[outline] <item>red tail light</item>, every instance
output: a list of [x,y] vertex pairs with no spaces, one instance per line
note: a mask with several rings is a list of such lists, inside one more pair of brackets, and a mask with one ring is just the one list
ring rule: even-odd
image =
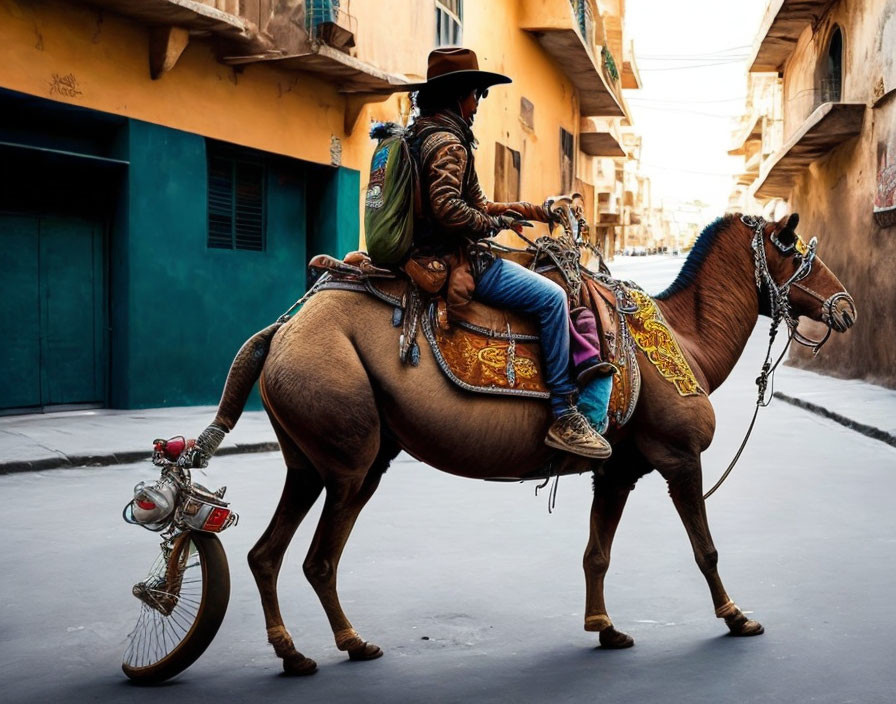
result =
[[156,504],[153,502],[145,500],[138,499],[134,501],[138,507],[145,510],[151,510],[156,508]]
[[220,507],[216,507],[210,513],[203,526],[203,530],[215,532],[220,531],[231,513],[230,509]]

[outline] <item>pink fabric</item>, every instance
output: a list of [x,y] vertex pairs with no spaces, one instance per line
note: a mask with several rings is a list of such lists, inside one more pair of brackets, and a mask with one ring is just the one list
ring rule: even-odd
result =
[[570,311],[570,348],[574,369],[590,361],[599,362],[601,358],[600,351],[600,342],[596,320],[592,311],[584,307],[580,307]]

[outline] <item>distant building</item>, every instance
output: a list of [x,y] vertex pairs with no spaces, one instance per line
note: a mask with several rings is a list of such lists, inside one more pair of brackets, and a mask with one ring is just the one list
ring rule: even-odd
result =
[[[805,350],[794,351],[794,360],[802,366],[847,377],[859,377],[896,387],[896,277],[896,255],[890,241],[896,233],[896,14],[892,0],[869,0],[860,4],[843,0],[772,0],[765,14],[750,63],[753,103],[743,124],[743,148],[747,161],[745,171],[756,174],[743,195],[745,209],[750,210],[751,199],[765,206],[769,216],[779,198],[802,217],[798,230],[805,239],[818,236],[820,256],[840,278],[857,302],[859,322],[846,336],[833,335],[824,352],[813,359]],[[807,332],[819,333],[818,326],[807,320]]]
[[[607,253],[614,251],[617,221],[603,225],[609,194],[621,213],[624,148],[619,141],[619,124],[630,121],[621,89],[640,85],[631,44],[624,39],[624,0],[563,0],[467,2],[460,0],[383,0],[376,2],[325,0],[44,0],[7,0],[0,9],[0,252],[11,265],[0,279],[0,323],[11,341],[0,354],[0,413],[89,405],[129,408],[216,402],[232,357],[244,339],[273,320],[306,290],[306,260],[317,251],[342,255],[363,242],[359,216],[373,144],[367,134],[371,120],[408,120],[410,105],[400,86],[425,75],[427,54],[435,45],[462,44],[477,50],[482,68],[510,74],[515,83],[495,88],[477,115],[477,167],[484,188],[493,198],[541,200],[551,194],[580,190],[596,237],[602,226]],[[600,163],[609,160],[605,190]]]
[[732,134],[732,143],[729,156],[743,156],[743,169],[735,177],[726,212],[738,212],[751,214],[770,213],[774,210],[775,200],[763,203],[752,195],[751,188],[759,176],[760,165],[777,151],[782,143],[783,115],[782,80],[776,73],[757,73],[747,72],[747,93],[745,111],[737,122]]

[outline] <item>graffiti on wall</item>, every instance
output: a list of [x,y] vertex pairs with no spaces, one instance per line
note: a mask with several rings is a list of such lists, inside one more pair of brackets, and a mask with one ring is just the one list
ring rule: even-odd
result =
[[878,225],[882,227],[889,227],[896,226],[896,146],[881,142],[878,146],[878,167],[877,190],[874,201],[874,216]]
[[65,97],[74,98],[82,94],[76,77],[71,73],[64,75],[53,73],[49,85],[49,95],[59,95]]

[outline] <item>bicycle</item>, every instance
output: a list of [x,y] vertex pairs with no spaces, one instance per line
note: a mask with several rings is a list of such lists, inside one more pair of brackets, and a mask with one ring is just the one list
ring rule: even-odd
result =
[[150,484],[139,482],[134,489],[134,497],[122,510],[125,522],[161,533],[160,553],[153,563],[146,578],[133,586],[132,593],[141,603],[140,613],[123,657],[122,669],[127,677],[136,682],[150,684],[164,681],[182,672],[197,660],[212,642],[225,616],[230,594],[230,577],[226,554],[217,534],[238,522],[238,516],[223,499],[226,486],[213,492],[192,480],[191,469],[207,465],[207,457],[195,443],[178,437],[154,442],[153,463],[161,469],[161,477]]

